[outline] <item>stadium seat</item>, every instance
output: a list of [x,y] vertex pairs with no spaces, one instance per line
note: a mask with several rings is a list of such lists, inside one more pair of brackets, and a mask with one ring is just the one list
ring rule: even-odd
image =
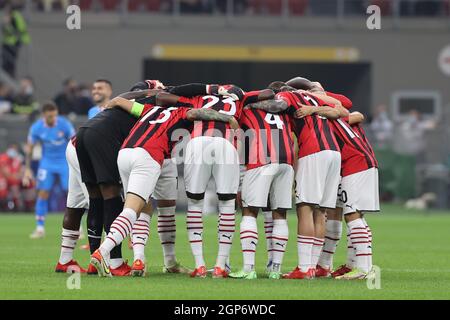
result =
[[251,13],[255,14],[259,14],[262,13],[263,9],[262,11],[263,0],[249,0],[248,3],[248,9]]
[[282,0],[266,0],[266,4],[265,4],[267,8],[267,12],[271,15],[280,15],[282,11]]
[[146,0],[146,7],[147,11],[160,11],[161,3],[161,1],[159,0]]
[[289,0],[289,10],[291,15],[304,15],[307,7],[308,5],[308,0]]
[[118,9],[119,7],[120,0],[99,0],[101,3],[104,10],[109,11],[113,11]]
[[392,1],[388,0],[372,0],[371,4],[379,6],[381,10],[381,14],[385,16],[387,15],[391,15],[392,13]]
[[128,0],[128,10],[131,11],[138,11],[142,9],[143,1],[144,0]]
[[79,3],[80,9],[83,11],[87,11],[91,9],[92,4],[93,0],[80,0]]

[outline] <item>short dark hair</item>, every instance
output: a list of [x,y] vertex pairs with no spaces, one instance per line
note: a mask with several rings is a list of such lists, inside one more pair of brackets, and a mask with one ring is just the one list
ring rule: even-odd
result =
[[96,80],[95,81],[94,83],[98,82],[102,82],[108,84],[112,89],[112,82],[109,80],[104,78],[100,78]]
[[149,83],[145,81],[141,81],[136,83],[130,88],[130,91],[134,91],[147,90],[149,89]]
[[48,112],[51,111],[58,111],[58,108],[56,104],[52,101],[49,101],[44,103],[41,109],[42,113]]
[[282,87],[287,85],[285,84],[287,83],[280,81],[274,81],[269,84],[267,88],[270,89],[271,89],[276,93],[280,92]]

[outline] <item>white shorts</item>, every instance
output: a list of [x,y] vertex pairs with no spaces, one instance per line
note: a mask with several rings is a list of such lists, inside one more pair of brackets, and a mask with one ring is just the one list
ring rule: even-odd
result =
[[156,184],[161,172],[161,167],[159,163],[153,159],[145,149],[141,148],[126,148],[121,150],[120,150],[117,161],[120,175],[125,195],[128,193],[132,193],[139,196],[147,202],[154,191]]
[[253,169],[247,170],[244,176],[242,186],[242,201],[243,207],[251,207],[264,208],[268,207],[268,199],[272,210],[279,209],[290,209],[292,206],[292,187],[294,176],[294,171],[292,166],[287,164],[267,164],[267,165]]
[[69,142],[66,149],[66,158],[68,165],[69,169],[68,192],[66,206],[69,208],[82,208],[89,209],[89,196],[85,185],[82,181],[81,176],[80,166],[78,160],[75,147],[73,146],[72,142]]
[[325,208],[336,208],[337,193],[340,180],[341,160],[341,153],[334,151],[326,150],[303,157],[298,160],[295,181],[296,204],[303,203],[316,205]]
[[343,177],[339,186],[337,207],[343,208],[343,214],[349,214],[357,211],[362,212],[380,212],[379,199],[379,191],[378,168],[370,168],[370,169]]
[[228,140],[220,137],[213,137],[203,136],[194,138],[188,142],[185,152],[184,169],[184,175],[186,190],[188,197],[202,196],[205,192],[209,181],[212,175],[215,181],[217,194],[230,195],[236,195],[239,187],[239,162],[237,150]]
[[155,200],[177,200],[178,192],[178,178],[177,167],[175,159],[165,159],[162,167],[160,176],[156,184],[156,186],[152,196]]

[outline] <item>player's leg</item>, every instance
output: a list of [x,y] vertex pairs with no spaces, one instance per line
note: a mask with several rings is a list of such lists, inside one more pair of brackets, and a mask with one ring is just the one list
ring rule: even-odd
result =
[[158,223],[158,234],[163,251],[164,263],[163,272],[170,273],[188,273],[191,271],[179,264],[176,258],[175,246],[176,238],[176,220],[175,216],[176,204],[176,200],[178,196],[178,174],[175,159],[166,159],[163,164],[162,170],[153,194],[152,197],[157,201]]
[[[120,184],[116,183],[101,183],[99,186],[102,195],[103,203],[103,228],[106,234],[110,233],[110,228],[115,219],[119,216],[123,209],[123,203],[121,194],[122,188]],[[128,275],[131,269],[124,261],[122,257],[122,243],[112,249],[110,253],[110,261],[111,271],[114,276],[124,276]]]
[[87,188],[89,196],[89,206],[87,218],[87,228],[89,247],[90,253],[93,254],[100,246],[102,238],[103,230],[104,219],[103,210],[103,200],[101,192],[99,186],[96,184],[86,183]]
[[153,192],[161,170],[160,164],[153,159],[147,151],[141,148],[133,148],[131,149],[124,149],[119,152],[118,159],[118,166],[124,189],[126,193],[126,198],[123,210],[111,225],[110,231],[100,247],[91,257],[91,261],[99,271],[99,275],[104,276],[111,276],[109,265],[109,259],[111,250],[122,242],[132,231],[134,225],[140,213]]
[[255,257],[258,240],[257,217],[259,208],[251,207],[243,207],[243,214],[240,226],[240,235],[241,245],[243,256],[243,269],[237,272],[231,273],[228,275],[232,278],[252,280],[258,278],[255,269]]
[[314,273],[312,269],[312,251],[314,240],[314,223],[313,214],[314,210],[320,202],[322,194],[324,179],[323,171],[318,166],[322,165],[317,162],[316,153],[299,159],[295,177],[296,210],[297,214],[297,240],[298,266],[290,273],[283,275],[284,278],[301,279],[314,277]]
[[212,166],[211,153],[213,150],[210,146],[212,141],[208,137],[197,137],[188,142],[185,152],[184,167],[184,176],[186,192],[188,198],[187,219],[187,225],[188,237],[193,255],[195,260],[195,269],[190,275],[194,277],[206,277],[207,270],[205,265],[205,261],[203,255],[203,227],[202,214],[204,202],[204,195],[210,178],[212,173]]
[[342,187],[347,195],[347,200],[343,211],[349,234],[350,239],[353,247],[355,259],[354,267],[352,271],[337,278],[348,279],[358,279],[365,278],[372,269],[371,261],[372,254],[371,237],[367,223],[364,219],[362,212],[374,212],[379,210],[378,199],[378,184],[376,168],[373,168],[368,170],[347,176],[342,179]]
[[[323,270],[317,267],[318,262],[324,246],[326,230],[326,211],[329,209],[336,209],[338,190],[341,178],[340,176],[341,168],[341,156],[339,152],[329,151],[326,151],[319,153],[319,160],[321,161],[321,165],[324,170],[325,177],[324,186],[322,193],[322,198],[320,202],[320,208],[315,213],[315,241],[313,249],[313,268],[318,271],[319,276],[323,276]],[[328,276],[330,272],[326,272],[326,276]]]
[[144,207],[138,218],[133,226],[132,235],[132,240],[134,259],[133,264],[131,268],[131,275],[141,277],[145,276],[146,270],[145,245],[146,246],[149,237],[150,229],[150,222],[153,210],[150,200]]
[[61,237],[61,247],[60,256],[57,265],[55,269],[56,272],[80,272],[85,274],[86,270],[79,266],[77,262],[73,258],[73,252],[76,246],[78,240],[80,236],[80,231],[81,220],[83,215],[85,211],[85,208],[72,208],[66,207],[66,210],[64,216]]
[[41,166],[38,170],[37,177],[38,184],[37,185],[37,198],[35,206],[35,212],[36,228],[34,232],[30,235],[30,238],[35,239],[43,238],[45,235],[45,221],[48,211],[48,204],[49,192],[54,183],[54,176],[52,172],[46,167]]
[[316,271],[316,277],[329,277],[332,269],[333,271],[333,257],[340,239],[342,235],[342,208],[338,207],[335,209],[327,209],[326,216],[326,228],[324,245],[319,260]]
[[[92,254],[99,248],[103,231],[103,200],[101,192],[97,182],[97,180],[92,159],[89,154],[91,141],[87,135],[88,129],[86,128],[81,128],[77,133],[76,144],[75,148],[80,170],[81,178],[87,189],[89,198],[89,206],[87,218],[87,230],[90,253]],[[89,266],[88,274],[95,274],[96,272],[95,268]]]
[[273,244],[272,240],[273,228],[274,227],[273,222],[273,213],[269,206],[268,208],[262,208],[262,213],[264,217],[264,227],[266,242],[267,254],[266,273],[269,273],[271,271],[273,260]]
[[273,210],[273,231],[272,235],[273,257],[273,264],[269,274],[269,278],[274,279],[281,279],[281,268],[283,261],[284,255],[287,245],[289,232],[286,213],[292,206],[292,188],[294,176],[294,171],[291,165],[285,164],[277,165],[278,171],[272,182],[270,192],[270,203]]
[[219,201],[218,205],[219,213],[219,228],[218,232],[219,248],[213,276],[221,277],[218,275],[226,276],[225,265],[229,259],[235,228],[236,201],[235,201],[239,186],[240,175],[239,160],[236,148],[227,140],[222,138],[214,138],[214,163],[212,169],[212,174],[214,178]]
[[314,269],[316,269],[323,247],[325,238],[326,226],[326,208],[315,208],[313,215],[314,219],[314,228],[315,232],[314,241],[312,252],[312,265]]
[[240,226],[240,237],[243,256],[243,269],[238,272],[230,274],[231,278],[256,279],[255,264],[255,254],[258,241],[257,216],[260,207],[267,207],[269,196],[270,186],[273,179],[273,173],[269,164],[265,166],[252,169],[246,171],[243,178],[241,196],[242,194],[242,206],[243,204],[242,218]]
[[69,167],[68,189],[68,193],[65,212],[62,226],[61,243],[61,248],[60,257],[56,268],[56,272],[66,272],[69,267],[75,264],[80,271],[84,271],[73,259],[73,252],[80,237],[80,233],[81,219],[87,207],[88,209],[88,195],[85,186],[82,184],[80,171],[75,149],[73,145],[70,142],[66,151],[66,157]]

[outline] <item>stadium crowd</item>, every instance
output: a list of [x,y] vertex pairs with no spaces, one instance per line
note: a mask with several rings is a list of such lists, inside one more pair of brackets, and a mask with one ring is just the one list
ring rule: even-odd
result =
[[[31,116],[30,120],[35,119],[36,114],[39,113],[39,104],[34,96],[35,86],[32,77],[24,77],[18,80],[19,84],[19,88],[15,90],[7,84],[0,82],[0,115],[7,113]],[[58,106],[60,114],[65,115],[75,114],[76,115],[87,115],[89,110],[94,104],[90,94],[91,84],[79,83],[71,77],[63,81],[60,91],[56,93],[53,99]]]

